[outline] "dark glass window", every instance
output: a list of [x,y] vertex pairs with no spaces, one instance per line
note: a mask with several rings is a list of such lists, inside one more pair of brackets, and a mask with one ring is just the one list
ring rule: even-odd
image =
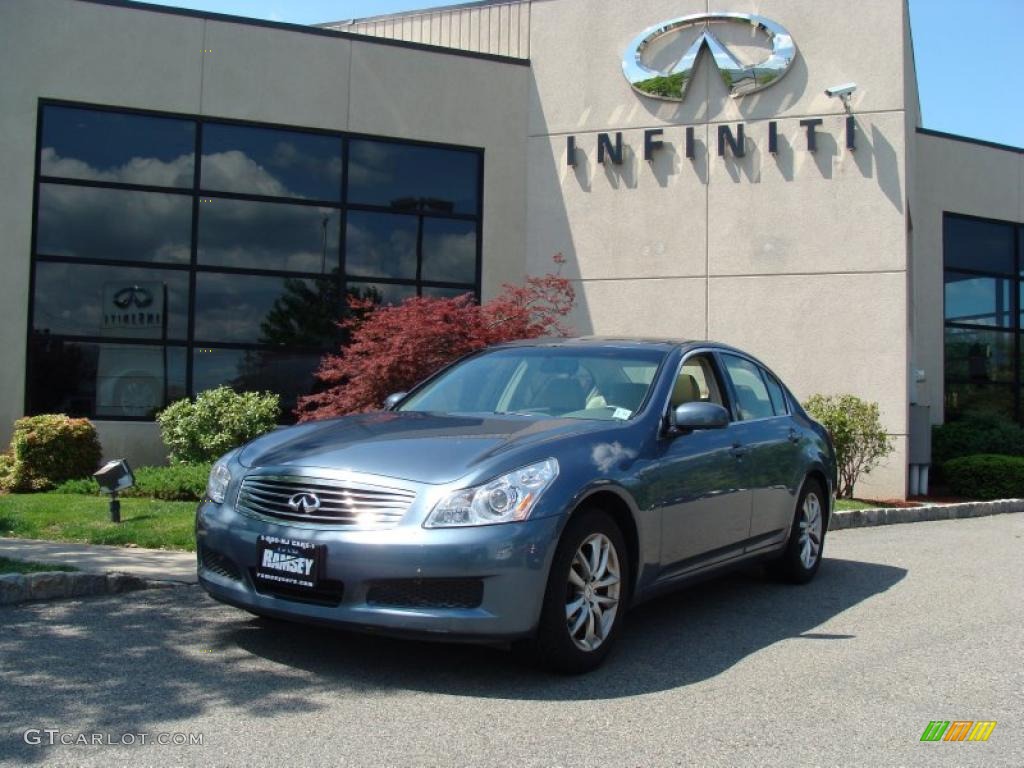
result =
[[478,188],[480,155],[474,152],[360,139],[350,141],[348,177],[348,202],[387,207],[397,210],[446,214],[477,214],[479,210]]
[[74,416],[109,418],[150,418],[167,403],[187,396],[185,347],[171,346],[81,342],[34,333],[30,343],[29,410],[33,413],[64,413]]
[[1021,281],[1021,238],[1024,227],[1004,222],[988,221],[947,214],[944,218],[945,302],[945,411],[947,419],[975,416],[1021,419],[1021,331],[1024,326],[1024,288]]
[[358,281],[350,281],[348,285],[348,292],[356,297],[373,299],[376,303],[389,305],[398,304],[407,299],[417,296],[416,286],[411,285],[384,283],[377,283]]
[[960,268],[985,272],[1007,274],[1016,274],[1014,246],[1015,227],[1009,223],[988,221],[946,215],[944,219],[944,248],[946,268]]
[[45,176],[156,186],[192,188],[194,179],[195,122],[189,120],[60,106],[49,106],[43,111],[40,156],[40,173]]
[[341,142],[339,137],[257,127],[209,123],[203,126],[201,185],[203,190],[232,192],[283,198],[303,198],[327,201],[340,201],[342,170]]
[[[296,398],[315,387],[314,372],[324,352],[336,350],[344,337],[338,326],[350,294],[393,305],[414,296],[479,295],[481,153],[477,150],[348,138],[342,134],[44,103],[41,108],[30,327],[26,401],[30,413],[59,411],[105,419],[149,419],[169,402],[221,384],[280,393],[287,420]],[[353,199],[344,199],[342,179],[348,176]]]
[[376,277],[415,280],[417,273],[417,218],[406,215],[349,211],[346,234],[346,275],[362,277]]
[[204,273],[198,273],[196,280],[195,338],[202,342],[241,343],[311,347],[323,347],[337,338],[336,324],[341,314],[340,291],[335,280],[316,281],[312,279]]
[[213,197],[203,197],[199,206],[198,262],[203,265],[327,274],[337,272],[339,259],[340,213],[337,209],[264,202],[255,202]]
[[186,340],[187,336],[188,316],[188,271],[44,262],[36,264],[32,327],[34,331],[52,334],[84,337]]
[[475,281],[476,271],[477,237],[476,222],[450,219],[425,219],[423,223],[422,248],[423,257],[422,272],[422,280],[429,281],[471,284]]
[[290,351],[253,349],[247,350],[197,347],[194,351],[193,364],[194,390],[200,391],[224,385],[230,386],[239,391],[271,391],[280,394],[282,407],[286,414],[295,409],[297,397],[311,393],[314,382],[313,374],[318,367],[321,355],[317,353],[298,353]]
[[37,253],[93,260],[119,260],[186,264],[190,261],[192,213],[192,197],[183,195],[144,192],[53,184],[41,184],[39,192],[37,231]]

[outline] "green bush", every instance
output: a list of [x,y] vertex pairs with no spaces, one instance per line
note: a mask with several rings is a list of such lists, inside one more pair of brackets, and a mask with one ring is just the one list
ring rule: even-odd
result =
[[16,421],[9,455],[0,465],[0,482],[4,491],[27,492],[48,490],[69,479],[89,475],[97,469],[101,459],[101,448],[94,426],[86,419],[76,419],[57,414],[26,417]]
[[870,473],[893,449],[893,443],[881,423],[877,403],[868,402],[849,394],[830,396],[815,394],[803,405],[809,414],[827,428],[831,433],[837,456],[839,480],[838,495],[843,498],[852,498],[856,481],[864,474]]
[[974,417],[948,422],[933,428],[932,462],[935,467],[941,469],[950,459],[981,454],[991,454],[1024,456],[1024,429],[1005,419]]
[[981,454],[952,459],[945,463],[944,470],[946,481],[951,492],[959,496],[982,500],[1013,498],[1024,498],[1024,457],[992,454]]
[[[170,501],[197,501],[204,495],[211,464],[177,464],[166,467],[141,467],[134,470],[136,485],[118,494],[125,497],[142,497]],[[64,494],[99,494],[99,486],[91,476],[87,478],[70,480],[58,486],[53,492]]]
[[193,401],[186,399],[175,402],[156,416],[172,462],[194,464],[212,462],[228,451],[270,430],[276,425],[280,412],[279,399],[276,394],[251,392],[237,393],[227,386],[200,393]]

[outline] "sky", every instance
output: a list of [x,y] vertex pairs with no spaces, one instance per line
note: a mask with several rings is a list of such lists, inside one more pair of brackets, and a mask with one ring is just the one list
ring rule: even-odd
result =
[[[1024,0],[909,0],[924,127],[1024,148],[1024,100],[1020,96],[1020,62],[1015,58],[1024,48],[1024,31],[1020,23]],[[149,0],[161,4],[301,24],[313,24],[449,4],[449,0],[247,0]],[[846,4],[854,12],[857,2]]]

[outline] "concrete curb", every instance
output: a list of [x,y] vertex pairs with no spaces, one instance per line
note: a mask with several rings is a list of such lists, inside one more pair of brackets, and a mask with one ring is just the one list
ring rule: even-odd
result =
[[66,572],[55,571],[24,574],[0,574],[0,606],[26,602],[103,595],[118,594],[145,589],[177,586],[176,582],[150,580],[129,574],[116,572],[103,574],[80,572]]
[[916,522],[971,518],[1009,513],[1024,512],[1024,499],[1008,499],[993,501],[969,502],[954,504],[929,504],[917,507],[899,508],[877,508],[841,511],[834,512],[830,520],[829,530],[835,530]]

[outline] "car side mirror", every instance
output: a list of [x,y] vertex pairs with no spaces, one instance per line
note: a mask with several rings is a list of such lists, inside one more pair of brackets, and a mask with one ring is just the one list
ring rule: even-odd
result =
[[407,392],[397,392],[388,396],[384,402],[384,410],[389,411],[393,410],[407,395]]
[[678,432],[707,429],[714,429],[726,427],[729,423],[730,419],[728,411],[719,404],[700,401],[694,401],[681,404],[669,413],[669,419],[672,430]]

